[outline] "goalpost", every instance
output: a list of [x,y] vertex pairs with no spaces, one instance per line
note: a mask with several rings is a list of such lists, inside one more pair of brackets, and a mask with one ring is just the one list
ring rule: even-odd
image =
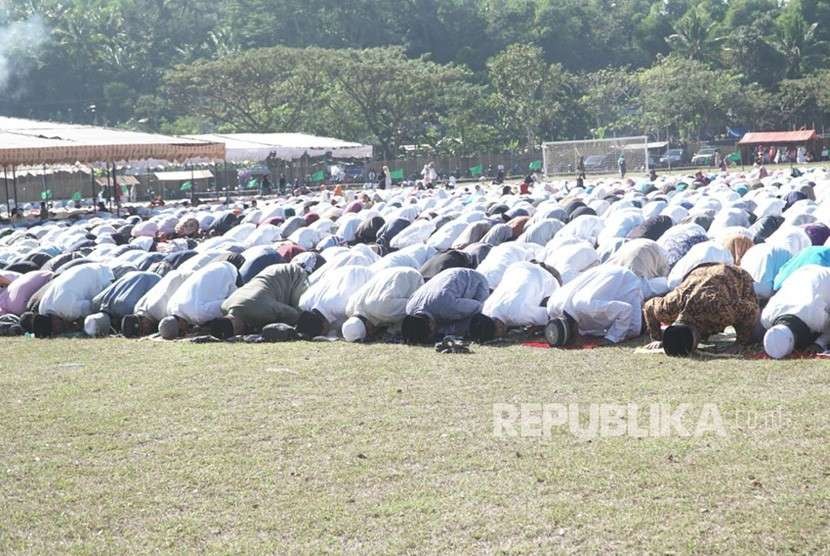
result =
[[648,172],[650,165],[648,153],[648,136],[618,137],[617,138],[573,141],[547,142],[542,145],[545,176],[575,176],[579,173],[580,161],[586,175],[615,174],[619,172],[618,160],[623,156],[627,172]]

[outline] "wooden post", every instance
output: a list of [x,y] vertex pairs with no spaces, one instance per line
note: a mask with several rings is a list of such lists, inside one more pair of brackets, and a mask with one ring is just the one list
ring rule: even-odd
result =
[[17,189],[16,166],[12,165],[13,187],[13,191],[15,203],[15,208],[19,212],[18,192]]
[[91,181],[92,193],[93,211],[96,212],[98,211],[97,204],[97,192],[96,183],[95,168],[92,166],[90,166],[91,172]]
[[11,211],[9,194],[8,181],[8,173],[7,168],[5,165],[3,168],[4,177],[5,195],[7,210],[7,214],[10,220],[11,218]]

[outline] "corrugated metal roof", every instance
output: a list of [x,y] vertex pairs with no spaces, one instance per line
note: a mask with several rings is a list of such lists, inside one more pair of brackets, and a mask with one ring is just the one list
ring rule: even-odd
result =
[[740,145],[753,144],[770,144],[783,143],[806,142],[817,138],[815,130],[801,130],[798,131],[753,132],[746,133],[739,143]]

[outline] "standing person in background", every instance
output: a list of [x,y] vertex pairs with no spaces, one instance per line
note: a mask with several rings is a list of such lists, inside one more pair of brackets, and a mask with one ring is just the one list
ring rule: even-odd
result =
[[282,174],[279,179],[279,193],[282,194],[286,191],[287,186],[287,182],[286,178],[284,174]]
[[380,172],[377,177],[377,185],[379,189],[386,189],[388,170],[387,166],[383,166]]
[[425,187],[431,188],[435,181],[437,177],[437,173],[434,168],[434,164],[432,162],[428,162],[423,168],[421,173],[423,182]]
[[497,165],[496,184],[499,185],[504,182],[505,178],[505,166],[502,164]]
[[383,189],[392,189],[392,180],[391,173],[388,166],[383,166],[383,172],[384,177],[383,182]]
[[577,180],[584,180],[586,176],[584,160],[584,156],[580,155],[577,160]]
[[625,177],[626,171],[626,162],[623,154],[620,154],[619,158],[617,162],[619,171],[620,178],[622,179]]

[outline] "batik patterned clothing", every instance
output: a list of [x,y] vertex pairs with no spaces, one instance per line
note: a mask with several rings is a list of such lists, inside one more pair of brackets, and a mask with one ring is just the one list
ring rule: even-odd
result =
[[759,317],[760,311],[751,276],[744,270],[731,265],[719,264],[708,264],[699,267],[690,272],[678,287],[666,296],[652,299],[646,302],[643,309],[645,322],[652,340],[662,340],[661,324],[684,323],[695,327],[702,338],[722,332],[727,326],[734,326],[737,334],[737,342],[741,344],[749,343],[755,324]]

